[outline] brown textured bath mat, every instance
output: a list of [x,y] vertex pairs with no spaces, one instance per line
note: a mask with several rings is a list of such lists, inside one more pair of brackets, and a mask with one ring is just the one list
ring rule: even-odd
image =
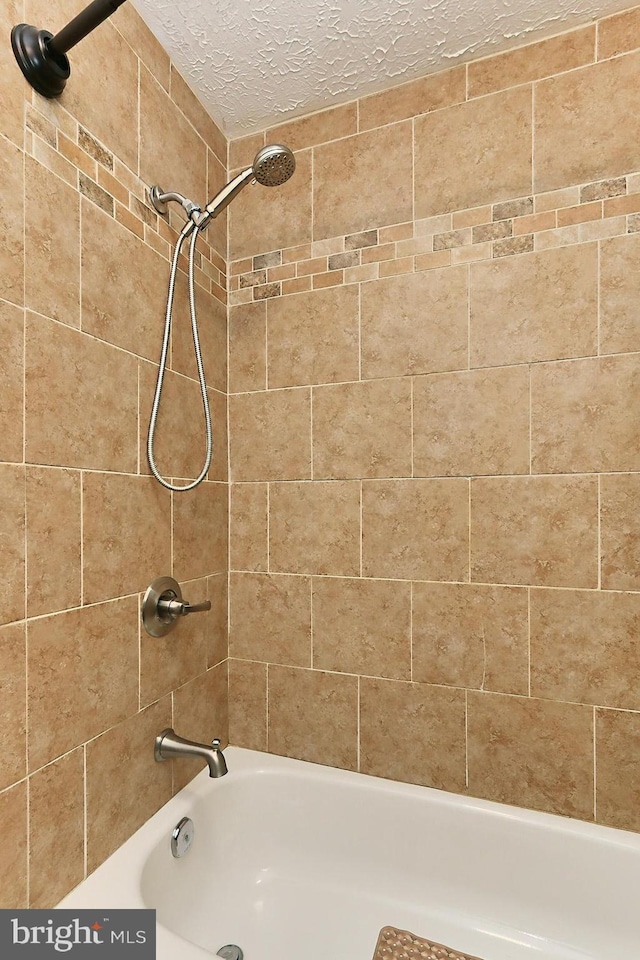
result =
[[481,960],[476,957],[433,942],[417,936],[407,931],[391,927],[384,927],[380,932],[375,952],[372,960]]

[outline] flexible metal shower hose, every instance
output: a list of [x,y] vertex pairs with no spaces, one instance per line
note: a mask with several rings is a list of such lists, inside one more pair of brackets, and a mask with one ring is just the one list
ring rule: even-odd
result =
[[[195,488],[203,481],[207,474],[212,460],[212,425],[203,364],[197,326],[194,274],[195,247],[199,231],[199,227],[189,220],[182,231],[177,242],[171,266],[167,304],[161,356],[149,427],[147,449],[148,462],[154,477],[167,489],[174,492],[184,492]],[[189,306],[195,355],[202,397],[206,428],[206,456],[204,465],[198,478],[185,486],[174,485],[162,477],[157,468],[154,456],[154,442],[170,339],[178,262],[183,243],[191,233],[188,274]]]

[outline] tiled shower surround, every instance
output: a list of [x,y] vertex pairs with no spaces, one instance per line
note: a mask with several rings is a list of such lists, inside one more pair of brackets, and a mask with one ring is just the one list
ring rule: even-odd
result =
[[640,11],[634,10],[522,49],[467,64],[230,144],[230,169],[246,164],[262,143],[280,139],[295,149],[299,168],[290,183],[271,195],[244,193],[230,210],[229,424],[230,428],[230,738],[237,744],[630,829],[640,829],[640,251],[640,146],[632,119],[640,114]]
[[[216,428],[216,453],[209,479],[197,492],[173,497],[150,477],[145,454],[146,433],[161,342],[172,230],[145,204],[145,183],[182,190],[202,200],[226,181],[227,144],[129,3],[72,53],[72,77],[60,103],[45,102],[22,81],[8,42],[11,27],[22,21],[57,30],[85,5],[82,0],[7,1],[0,10],[0,239],[0,324],[2,329],[0,421],[0,538],[2,561],[0,635],[0,821],[3,825],[0,907],[50,907],[99,864],[199,769],[198,763],[154,763],[153,737],[171,723],[186,737],[227,739],[227,528],[225,224],[216,225],[202,245],[197,276],[203,346]],[[159,427],[157,452],[161,471],[180,479],[198,476],[204,455],[202,412],[184,301],[185,277]],[[213,612],[185,620],[170,637],[155,641],[139,630],[139,595],[156,576],[175,575],[189,601],[212,598]]]
[[[640,830],[640,520],[640,140],[640,10],[628,12],[515,51],[471,63],[227,144],[128,3],[72,54],[72,78],[60,104],[45,102],[22,83],[7,45],[0,50],[2,392],[0,396],[0,537],[2,560],[0,820],[4,825],[0,906],[49,906],[92,870],[199,768],[153,763],[152,737],[170,722],[186,737],[227,736],[227,675],[230,741],[241,745]],[[247,188],[207,233],[197,271],[203,347],[213,409],[215,456],[209,480],[194,493],[171,496],[149,477],[144,447],[162,328],[172,227],[145,204],[145,186],[156,182],[202,201],[273,139],[294,148],[299,169],[283,188]],[[182,279],[158,442],[160,469],[181,480],[198,475],[204,454],[202,420]],[[139,596],[153,577],[169,572],[182,582],[188,599],[212,598],[212,613],[188,619],[164,642],[138,633]],[[2,34],[22,20],[57,29],[84,5],[82,0],[8,0],[0,16]]]

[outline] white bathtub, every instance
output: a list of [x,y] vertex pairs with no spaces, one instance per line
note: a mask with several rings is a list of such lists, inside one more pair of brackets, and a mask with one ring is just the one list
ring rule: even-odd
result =
[[[380,927],[390,924],[488,960],[609,960],[640,957],[640,836],[513,808],[236,748],[227,748],[228,776],[212,781],[204,772],[162,809],[90,877],[60,903],[59,907],[156,907],[158,923],[158,960],[209,960],[223,944],[241,945],[247,960],[371,960]],[[177,861],[170,853],[170,833],[184,815],[195,821],[195,842],[186,856]]]

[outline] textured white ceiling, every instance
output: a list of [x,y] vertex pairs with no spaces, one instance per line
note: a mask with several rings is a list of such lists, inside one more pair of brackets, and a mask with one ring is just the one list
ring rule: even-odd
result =
[[362,96],[478,56],[482,56],[561,31],[632,4],[632,0],[520,0],[302,0],[133,0],[136,7],[226,136],[236,137],[300,115]]

